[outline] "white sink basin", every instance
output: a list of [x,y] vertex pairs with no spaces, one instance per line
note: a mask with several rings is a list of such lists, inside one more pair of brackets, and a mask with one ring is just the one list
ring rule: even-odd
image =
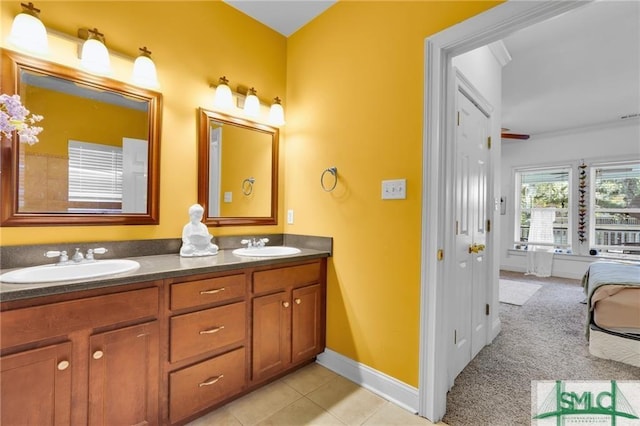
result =
[[285,246],[267,246],[263,247],[259,247],[245,248],[234,249],[232,253],[239,256],[260,257],[268,257],[283,256],[297,254],[301,252],[301,250],[297,248]]
[[30,267],[14,270],[0,275],[0,281],[7,283],[29,284],[83,279],[99,277],[133,271],[139,268],[140,264],[136,261],[125,259],[105,259],[92,262],[80,263],[70,263],[62,265],[53,264]]

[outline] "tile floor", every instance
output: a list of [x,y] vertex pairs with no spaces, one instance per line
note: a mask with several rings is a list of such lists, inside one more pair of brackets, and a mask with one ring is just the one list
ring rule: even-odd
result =
[[313,363],[283,378],[226,405],[188,424],[188,426],[277,426],[327,425],[405,426],[416,425],[434,425],[430,421],[413,414],[317,364]]

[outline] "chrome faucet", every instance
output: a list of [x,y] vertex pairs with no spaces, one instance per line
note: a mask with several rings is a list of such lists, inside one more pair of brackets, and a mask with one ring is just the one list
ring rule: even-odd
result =
[[76,247],[75,252],[71,259],[72,259],[73,262],[78,263],[82,262],[84,260],[84,256],[78,247],[77,249]]
[[86,258],[84,258],[88,261],[94,261],[94,254],[103,254],[109,251],[105,248],[96,248],[94,249],[88,249],[87,251]]
[[249,239],[245,239],[241,240],[241,244],[247,244],[247,248],[252,248],[254,247],[259,248],[264,247],[269,240],[268,238],[253,238]]

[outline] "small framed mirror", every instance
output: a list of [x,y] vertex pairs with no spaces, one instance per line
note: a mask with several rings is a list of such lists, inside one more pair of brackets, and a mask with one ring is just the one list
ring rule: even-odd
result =
[[278,154],[279,132],[277,128],[234,117],[200,108],[198,112],[199,139],[198,148],[198,201],[205,209],[203,223],[214,226],[269,225],[277,224],[278,176]]
[[2,93],[19,95],[23,104],[30,112],[45,117],[37,124],[44,129],[38,136],[39,142],[33,145],[19,143],[18,137],[2,138],[2,197],[1,226],[85,225],[142,225],[159,223],[159,162],[162,95],[158,93],[17,53],[2,49]]

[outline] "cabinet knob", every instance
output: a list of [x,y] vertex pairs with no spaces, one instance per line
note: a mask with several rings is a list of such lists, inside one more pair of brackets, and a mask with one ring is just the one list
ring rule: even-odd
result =
[[284,308],[288,308],[290,304],[290,303],[285,301],[285,302],[282,303],[282,305]]
[[104,356],[104,352],[100,350],[98,350],[93,353],[92,357],[97,360],[102,358]]
[[295,297],[294,302],[299,305],[300,303],[301,305],[301,300],[300,298],[296,298]]
[[66,370],[69,366],[70,365],[69,361],[65,360],[61,361],[57,364],[57,369],[61,371]]

